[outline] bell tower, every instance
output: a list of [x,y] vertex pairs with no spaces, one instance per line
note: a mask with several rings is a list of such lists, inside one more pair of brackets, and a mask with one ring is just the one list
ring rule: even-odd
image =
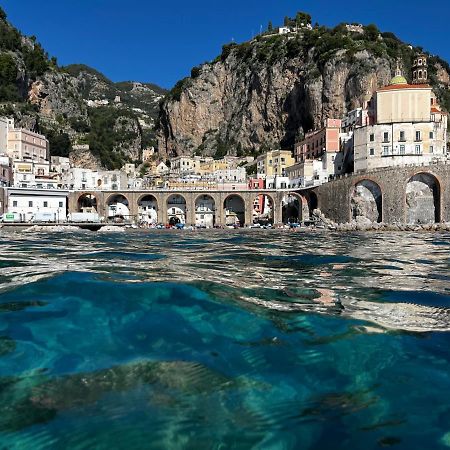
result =
[[427,56],[424,54],[419,54],[415,57],[412,71],[413,69],[413,84],[428,84],[428,69]]

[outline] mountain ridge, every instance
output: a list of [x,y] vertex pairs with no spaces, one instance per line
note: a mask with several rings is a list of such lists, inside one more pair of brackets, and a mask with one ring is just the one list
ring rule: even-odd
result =
[[[153,128],[159,111],[159,103],[167,90],[150,83],[143,83],[135,81],[113,82],[98,70],[83,64],[75,64],[59,67],[56,58],[50,58],[34,36],[28,37],[23,35],[7,21],[6,14],[0,8],[0,114],[15,118],[17,124],[44,134],[49,138],[51,155],[70,156],[75,164],[88,168],[98,166],[110,169],[120,168],[125,162],[140,162],[143,148],[156,144]],[[77,145],[90,146],[90,150],[77,151],[72,148]],[[100,125],[108,128],[110,134],[106,136],[101,131]]]
[[[320,125],[323,119],[329,117],[340,117],[348,111],[363,104],[376,89],[388,83],[398,63],[409,79],[414,55],[424,49],[405,44],[391,32],[381,32],[375,25],[343,24],[330,28],[311,24],[311,16],[300,12],[297,18],[284,20],[287,27],[296,31],[278,35],[276,30],[269,30],[251,41],[224,45],[221,54],[215,60],[193,68],[189,77],[179,81],[162,102],[157,127],[159,153],[169,156],[183,154],[204,154],[218,157],[224,154],[254,155],[271,148],[293,148],[294,142],[306,132]],[[450,111],[450,92],[448,88],[450,73],[449,63],[429,53],[430,81],[444,107]]]

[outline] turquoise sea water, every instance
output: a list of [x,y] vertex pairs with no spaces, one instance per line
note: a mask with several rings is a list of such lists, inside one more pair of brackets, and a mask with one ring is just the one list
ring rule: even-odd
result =
[[448,449],[450,445],[450,234],[365,234],[297,233],[263,230],[202,231],[159,231],[120,233],[1,233],[0,249],[0,449],[371,449]]

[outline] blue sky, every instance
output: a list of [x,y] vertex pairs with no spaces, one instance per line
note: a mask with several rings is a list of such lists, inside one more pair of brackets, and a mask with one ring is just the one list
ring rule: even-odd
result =
[[309,12],[313,17],[313,22],[333,26],[341,22],[376,23],[382,31],[392,31],[405,41],[420,46],[450,61],[450,39],[448,31],[448,19],[450,15],[450,1],[441,2],[438,6],[426,8],[427,3],[417,0],[377,0],[368,5],[360,0],[349,0],[334,2],[330,0],[230,0],[220,2],[216,0],[169,0],[156,2],[152,0],[43,0],[37,4],[35,0],[2,0],[1,5],[7,13],[11,22],[25,34],[36,35],[51,56],[56,56],[60,64],[83,63],[98,69],[114,81],[133,80],[152,82],[168,88],[181,78],[188,75],[192,67],[217,56],[223,44],[234,40],[238,42],[248,40],[271,20],[274,25],[281,24],[285,15],[294,16],[297,10]]

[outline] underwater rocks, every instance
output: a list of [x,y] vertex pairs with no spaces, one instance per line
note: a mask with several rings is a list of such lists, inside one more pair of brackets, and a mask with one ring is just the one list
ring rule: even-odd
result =
[[[140,387],[149,388],[148,396],[150,403],[153,399],[160,399],[165,396],[175,399],[175,394],[187,396],[203,394],[207,395],[227,389],[253,385],[239,379],[234,380],[203,365],[194,362],[178,361],[141,361],[134,363],[117,366],[93,372],[81,373],[53,378],[40,374],[24,382],[24,378],[6,377],[0,380],[0,431],[14,431],[53,419],[59,412],[94,404],[107,394],[122,392]],[[20,399],[15,397],[18,391],[22,392]]]

